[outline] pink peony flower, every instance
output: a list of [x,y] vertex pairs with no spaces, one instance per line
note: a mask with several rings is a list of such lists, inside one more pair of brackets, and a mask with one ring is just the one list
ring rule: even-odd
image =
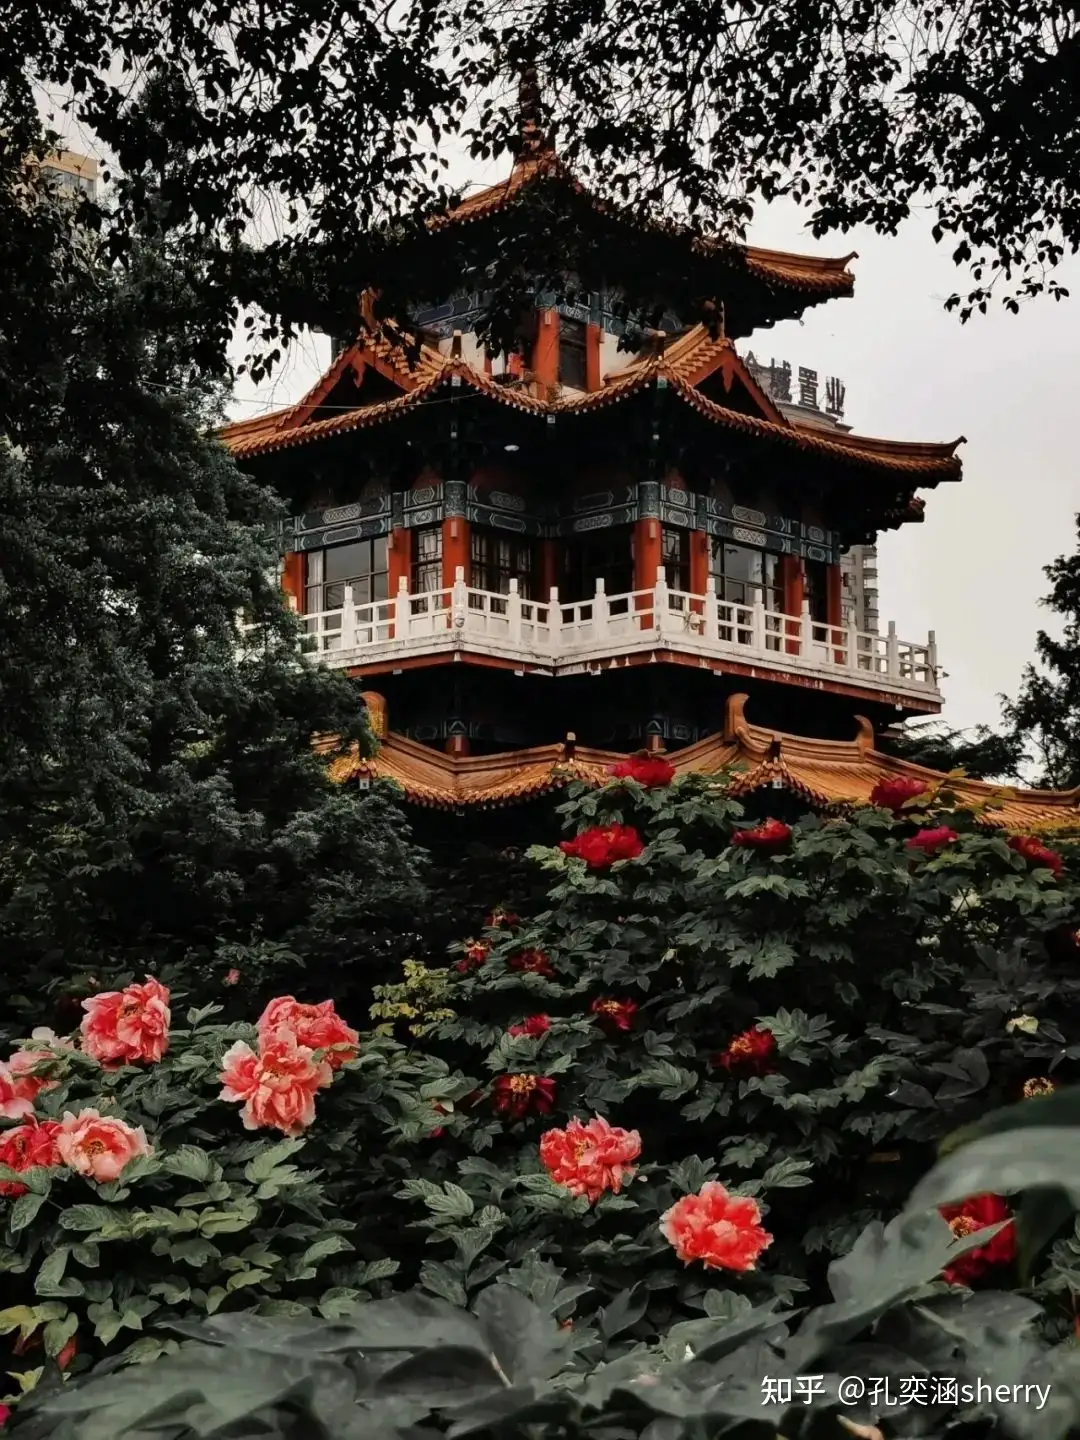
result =
[[554,1129],[544,1132],[539,1145],[540,1159],[555,1183],[563,1186],[576,1196],[586,1195],[594,1205],[605,1191],[619,1194],[623,1184],[632,1179],[635,1172],[633,1163],[641,1154],[641,1140],[639,1132],[611,1126],[605,1118],[597,1117],[584,1124],[575,1116],[564,1130]]
[[239,983],[241,976],[240,970],[234,967],[228,970],[223,979],[223,984],[227,986],[234,986]]
[[121,991],[103,992],[83,1001],[82,1007],[86,1013],[81,1024],[82,1048],[85,1053],[108,1065],[148,1061],[159,1062],[167,1050],[171,1018],[169,990],[149,976],[144,984],[131,984]]
[[41,1086],[34,1078],[19,1074],[13,1071],[9,1064],[0,1062],[0,1117],[8,1119],[22,1120],[34,1116],[33,1101]]
[[751,1198],[732,1195],[720,1182],[708,1181],[697,1194],[682,1197],[661,1217],[660,1230],[674,1248],[679,1259],[685,1263],[702,1260],[706,1269],[728,1269],[741,1272],[754,1269],[758,1257],[773,1241],[761,1225],[761,1213],[757,1202]]
[[261,1041],[258,1054],[244,1042],[237,1042],[225,1053],[220,1080],[223,1086],[219,1098],[224,1101],[243,1103],[242,1119],[245,1129],[274,1128],[294,1138],[312,1124],[315,1116],[314,1098],[317,1091],[333,1081],[330,1062],[317,1060],[312,1049],[297,1044],[293,1034],[277,1029]]
[[21,1049],[12,1053],[7,1062],[7,1067],[14,1081],[15,1088],[18,1094],[32,1103],[40,1092],[56,1088],[59,1083],[36,1073],[39,1066],[57,1059],[57,1050],[72,1049],[70,1042],[59,1039],[50,1029],[35,1029],[30,1039],[40,1045],[52,1045],[56,1048]]
[[76,1172],[101,1183],[115,1181],[129,1162],[139,1156],[149,1156],[152,1152],[142,1127],[135,1128],[118,1118],[101,1116],[95,1108],[88,1108],[77,1114],[66,1113],[55,1136],[57,1152],[62,1162]]
[[316,1004],[302,1004],[290,996],[274,998],[267,1006],[258,1022],[258,1034],[262,1045],[269,1036],[282,1032],[292,1036],[298,1046],[313,1051],[325,1051],[324,1061],[334,1071],[358,1055],[359,1034],[337,1014],[332,999]]

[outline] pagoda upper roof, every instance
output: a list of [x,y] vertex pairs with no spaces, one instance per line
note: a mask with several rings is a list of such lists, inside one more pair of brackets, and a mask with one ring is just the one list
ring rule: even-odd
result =
[[[1007,787],[945,774],[877,751],[870,722],[857,716],[858,735],[850,741],[823,740],[783,733],[750,724],[745,717],[746,695],[729,698],[724,730],[667,756],[677,774],[726,775],[728,793],[739,798],[767,788],[780,788],[800,797],[813,809],[836,814],[869,804],[871,794],[879,782],[900,777],[922,780],[929,794],[946,791],[960,808],[974,811],[981,826],[1011,833],[1080,833],[1080,787],[1064,792]],[[492,807],[524,802],[563,788],[575,780],[597,785],[605,783],[611,766],[627,757],[623,754],[565,743],[476,757],[451,756],[387,730],[382,696],[365,696],[379,745],[376,755],[364,760],[354,750],[330,761],[330,777],[339,784],[360,778],[392,780],[411,803],[436,808]]]
[[707,259],[715,259],[762,282],[768,288],[800,292],[799,310],[828,299],[853,295],[854,277],[847,267],[857,256],[856,251],[840,257],[817,257],[746,245],[721,238],[695,235],[674,221],[655,219],[643,221],[612,202],[595,197],[551,148],[518,157],[508,177],[462,198],[450,211],[431,217],[427,226],[436,231],[449,226],[486,219],[507,210],[526,195],[546,186],[575,196],[600,215],[627,223],[638,229],[689,240],[694,252]]
[[[895,441],[801,425],[784,416],[757,384],[730,341],[699,324],[657,353],[643,356],[609,377],[597,391],[564,393],[553,399],[535,395],[524,387],[504,384],[459,357],[447,356],[425,343],[406,351],[388,339],[366,335],[345,349],[310,393],[295,405],[223,428],[222,438],[237,459],[247,459],[313,443],[359,429],[391,424],[416,411],[455,382],[477,391],[493,404],[538,417],[584,415],[622,403],[663,381],[672,394],[711,424],[848,467],[927,485],[960,478],[961,463],[955,452],[964,437],[945,443]],[[735,378],[755,400],[760,414],[749,414],[707,396],[697,386],[717,370]],[[368,369],[391,383],[400,393],[364,403],[363,382]],[[341,381],[352,378],[355,403],[319,412]]]

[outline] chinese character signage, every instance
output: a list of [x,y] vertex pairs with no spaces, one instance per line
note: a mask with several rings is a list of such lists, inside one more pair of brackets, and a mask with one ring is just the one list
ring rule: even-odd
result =
[[793,368],[790,362],[773,359],[767,364],[758,361],[752,352],[746,355],[747,368],[773,401],[780,403],[797,403],[800,407],[824,413],[837,420],[843,420],[846,390],[842,381],[835,377],[827,377],[824,382],[824,407],[820,399],[819,375],[816,370],[800,367],[797,372],[798,396],[793,395]]

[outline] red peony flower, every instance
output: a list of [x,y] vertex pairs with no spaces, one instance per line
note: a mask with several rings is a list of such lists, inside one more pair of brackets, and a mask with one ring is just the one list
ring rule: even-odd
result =
[[485,920],[485,928],[494,929],[501,928],[514,929],[520,925],[520,918],[516,913],[506,910],[501,907],[495,907]]
[[458,972],[463,974],[483,966],[490,953],[491,947],[486,941],[468,940],[465,944],[463,958],[455,963],[455,968]]
[[11,1414],[11,1410],[9,1406],[0,1403],[0,1428],[3,1428],[6,1424]]
[[510,1119],[523,1119],[532,1109],[539,1113],[550,1113],[554,1105],[556,1085],[553,1079],[532,1074],[499,1075],[495,1080],[492,1089],[493,1105],[496,1112]]
[[657,788],[670,785],[675,775],[675,769],[669,762],[659,757],[651,756],[633,756],[610,767],[608,772],[611,777],[618,779],[631,779],[646,788]]
[[631,1000],[619,1000],[608,998],[598,998],[591,1003],[590,1010],[604,1028],[610,1032],[628,1032],[632,1027],[633,1020],[638,1008],[637,1004]]
[[[1009,1223],[985,1244],[960,1256],[941,1273],[948,1284],[968,1284],[991,1268],[1012,1263],[1016,1255],[1015,1225]],[[1002,1197],[992,1194],[984,1194],[968,1198],[960,1204],[940,1207],[940,1212],[955,1236],[962,1237],[1013,1218]]]
[[508,960],[508,967],[516,972],[536,974],[549,979],[555,979],[556,975],[549,957],[543,950],[531,948],[520,952]]
[[777,1042],[771,1030],[753,1027],[738,1034],[717,1057],[714,1063],[731,1073],[764,1075],[775,1068],[772,1062],[777,1052]]
[[550,1019],[545,1013],[526,1017],[522,1022],[509,1027],[508,1034],[513,1037],[527,1036],[532,1037],[540,1037],[550,1030]]
[[[439,1102],[433,1102],[433,1110],[437,1115],[445,1116],[451,1113],[448,1107]],[[445,1127],[439,1125],[429,1133],[428,1139],[437,1139],[442,1138],[445,1134]]]
[[774,854],[782,852],[789,844],[792,832],[790,827],[783,822],[773,819],[769,819],[752,828],[736,831],[730,839],[733,846],[756,850],[765,854]]
[[[57,1148],[56,1139],[61,1127],[57,1121],[22,1124],[0,1134],[0,1164],[21,1173],[34,1167],[55,1168],[62,1164]],[[26,1186],[12,1181],[0,1181],[0,1194],[15,1197],[26,1193]]]
[[641,1155],[640,1133],[611,1126],[607,1120],[597,1117],[585,1124],[575,1117],[570,1121],[565,1130],[553,1129],[544,1133],[539,1144],[540,1159],[555,1183],[563,1186],[576,1196],[587,1195],[593,1205],[606,1190],[618,1194],[623,1184],[635,1174],[632,1162]]
[[928,857],[937,853],[959,839],[958,834],[945,825],[932,828],[922,828],[904,843],[909,850],[920,850]]
[[1013,836],[1007,842],[1010,849],[1019,854],[1037,868],[1042,867],[1051,870],[1055,877],[1060,876],[1063,866],[1063,859],[1061,855],[1045,846],[1035,836]]
[[644,842],[635,828],[621,823],[603,827],[592,827],[580,833],[574,840],[560,842],[560,848],[568,857],[584,859],[589,869],[604,869],[617,861],[637,858],[644,849]]
[[900,812],[907,802],[925,793],[928,787],[926,783],[911,776],[897,776],[877,782],[868,800],[871,805],[892,810],[895,814]]
[[679,1259],[685,1263],[701,1260],[707,1269],[728,1269],[741,1272],[754,1269],[758,1257],[772,1242],[772,1237],[761,1225],[761,1211],[756,1201],[749,1197],[733,1196],[720,1182],[708,1181],[697,1194],[682,1197],[661,1217],[660,1228],[663,1235],[673,1246]]

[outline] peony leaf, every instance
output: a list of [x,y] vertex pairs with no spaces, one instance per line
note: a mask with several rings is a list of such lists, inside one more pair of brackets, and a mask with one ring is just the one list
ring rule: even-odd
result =
[[166,1173],[193,1180],[204,1184],[217,1178],[220,1174],[220,1167],[214,1162],[206,1151],[192,1144],[181,1144],[177,1149],[164,1156],[160,1166]]
[[37,1216],[47,1197],[43,1194],[37,1194],[30,1192],[17,1198],[12,1206],[8,1219],[8,1228],[10,1233],[14,1235],[28,1227]]

